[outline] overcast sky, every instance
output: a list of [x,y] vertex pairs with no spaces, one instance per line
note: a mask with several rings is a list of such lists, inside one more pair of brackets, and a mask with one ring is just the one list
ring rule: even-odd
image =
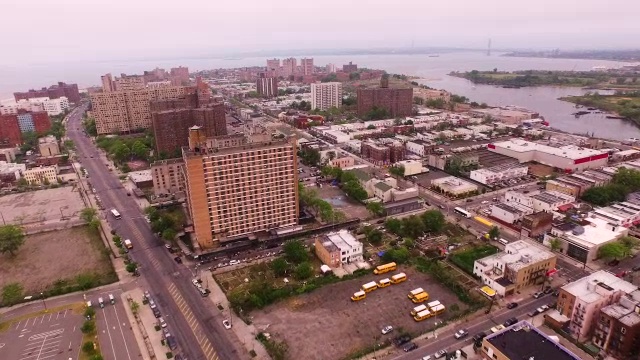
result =
[[0,5],[3,55],[0,59],[3,64],[30,62],[60,61],[65,59],[88,60],[138,58],[142,56],[184,56],[218,54],[239,51],[305,49],[330,49],[380,47],[401,47],[418,46],[484,48],[491,37],[494,48],[629,48],[638,47],[640,0],[443,0],[157,0],[1,0]]

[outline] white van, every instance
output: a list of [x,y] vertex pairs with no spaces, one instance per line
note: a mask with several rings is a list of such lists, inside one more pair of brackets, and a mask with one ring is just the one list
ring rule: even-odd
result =
[[105,307],[104,301],[102,297],[99,297],[98,301],[99,303],[100,308],[104,308],[104,305]]
[[166,328],[167,326],[167,325],[165,321],[161,316],[160,318],[158,318],[159,323],[162,328]]
[[113,295],[111,294],[109,294],[109,298],[110,302],[112,305],[115,304],[115,299]]
[[506,246],[509,242],[506,240],[501,238],[497,241],[500,243]]

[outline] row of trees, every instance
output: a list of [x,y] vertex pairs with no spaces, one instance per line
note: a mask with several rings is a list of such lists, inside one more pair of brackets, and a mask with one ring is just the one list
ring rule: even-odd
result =
[[305,246],[299,241],[296,240],[285,243],[283,247],[284,255],[272,261],[270,265],[276,276],[285,277],[283,276],[291,275],[298,280],[303,280],[307,279],[313,275],[313,268],[310,262],[310,255]]
[[[625,236],[614,242],[609,243],[602,246],[598,249],[598,257],[606,260],[611,259],[620,259],[628,257],[632,254],[633,249],[640,247],[640,240],[634,237],[629,236]],[[552,250],[554,244],[552,242]]]
[[605,206],[613,202],[624,201],[627,195],[631,192],[640,190],[640,171],[624,168],[620,168],[613,177],[611,183],[603,186],[595,187],[586,190],[582,196],[582,200],[600,206]]
[[390,218],[385,221],[385,228],[392,233],[401,237],[407,237],[412,239],[416,239],[426,233],[438,233],[442,231],[446,223],[444,215],[439,210],[429,210],[418,216],[414,215],[401,219]]
[[121,163],[130,160],[137,159],[146,161],[150,161],[150,150],[153,146],[153,139],[148,137],[142,138],[127,138],[99,137],[96,142],[97,145],[111,155],[116,162]]
[[152,231],[157,234],[159,234],[162,239],[169,241],[175,241],[178,231],[184,223],[183,215],[177,210],[173,208],[170,208],[166,211],[160,211],[154,207],[148,206],[150,207],[145,208],[145,213],[148,217],[150,222]]
[[322,169],[322,175],[329,176],[337,180],[340,184],[342,190],[349,196],[358,201],[362,202],[368,198],[368,195],[366,191],[362,186],[353,172],[347,171],[342,171],[342,169],[335,167],[331,167],[327,166]]
[[334,210],[330,203],[318,197],[316,190],[305,188],[303,184],[299,184],[299,196],[300,200],[307,208],[313,212],[316,217],[319,217],[322,222],[329,223],[339,223],[345,221],[347,217],[343,212]]

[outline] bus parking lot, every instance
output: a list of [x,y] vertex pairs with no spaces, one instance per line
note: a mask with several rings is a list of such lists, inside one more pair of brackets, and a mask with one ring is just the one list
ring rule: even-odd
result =
[[[294,359],[340,359],[359,350],[391,339],[404,330],[415,336],[433,329],[434,323],[451,317],[452,313],[449,308],[455,303],[461,311],[467,307],[457,300],[456,296],[427,275],[418,272],[414,269],[401,267],[396,271],[380,275],[369,274],[359,278],[326,286],[311,293],[291,298],[252,313],[252,320],[257,329],[268,333],[278,341],[285,341],[289,348],[289,356]],[[420,322],[415,322],[409,312],[418,305],[410,301],[407,296],[410,291],[421,286],[429,295],[429,301],[438,300],[448,308],[443,314]],[[353,303],[350,298],[363,284],[388,278],[399,272],[406,272],[408,281],[375,290],[367,294],[365,299]],[[386,335],[381,335],[381,329],[388,325],[392,325],[395,330]],[[308,342],[311,337],[314,341]]]

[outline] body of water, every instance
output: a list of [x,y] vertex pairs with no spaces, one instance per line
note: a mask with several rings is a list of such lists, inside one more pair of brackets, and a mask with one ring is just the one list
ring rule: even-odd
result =
[[[576,118],[571,114],[576,111],[572,104],[556,100],[560,97],[585,93],[580,88],[545,87],[510,89],[487,85],[475,85],[464,79],[448,76],[451,71],[490,70],[496,68],[501,71],[530,70],[591,70],[594,66],[621,67],[627,63],[608,61],[504,57],[495,55],[489,56],[479,52],[441,53],[437,58],[426,55],[403,55],[313,56],[316,65],[334,64],[338,67],[351,61],[362,67],[383,69],[389,72],[417,76],[421,78],[420,82],[435,88],[447,90],[456,94],[463,95],[479,103],[484,102],[490,105],[517,105],[536,111],[546,118],[554,128],[575,133],[593,133],[599,137],[622,139],[633,137],[640,138],[640,129],[629,122],[605,118],[604,114],[592,114]],[[59,81],[77,83],[82,87],[100,84],[100,75],[108,73],[119,76],[120,73],[135,74],[158,67],[167,68],[187,65],[191,71],[207,69],[249,66],[265,66],[267,58],[219,59],[185,59],[170,60],[120,61],[96,62],[71,62],[44,64],[25,64],[8,67],[0,65],[0,98],[10,98],[13,92],[46,86]]]

